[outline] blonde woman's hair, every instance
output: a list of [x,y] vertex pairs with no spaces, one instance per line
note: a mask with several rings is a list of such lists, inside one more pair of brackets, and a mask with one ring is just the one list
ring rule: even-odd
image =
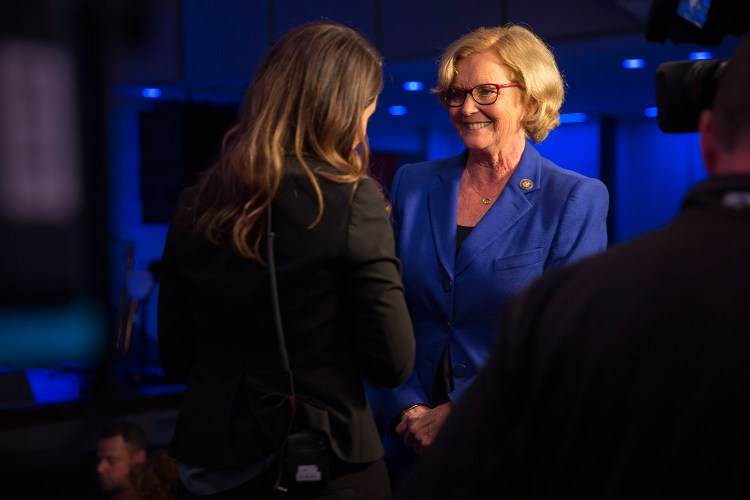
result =
[[[491,50],[510,70],[512,81],[518,83],[523,94],[526,113],[523,123],[527,138],[531,138],[536,143],[540,143],[547,137],[548,133],[559,125],[559,113],[564,97],[564,82],[550,48],[528,28],[518,25],[509,24],[499,27],[482,27],[464,35],[454,42],[444,51],[439,64],[437,84],[431,92],[441,95],[453,82],[456,75],[456,67],[460,60]],[[481,82],[485,83],[505,83],[503,82]]]
[[[317,224],[324,210],[322,195],[316,175],[341,183],[353,183],[368,175],[369,150],[366,137],[361,137],[361,124],[365,108],[375,101],[383,86],[382,57],[362,36],[350,28],[334,22],[315,22],[298,27],[279,39],[262,62],[246,93],[238,122],[225,134],[220,157],[203,176],[193,190],[193,219],[197,230],[213,243],[219,243],[229,236],[234,249],[246,258],[260,261],[260,245],[265,227],[265,214],[280,185],[285,157],[293,154],[303,167],[318,196],[319,210],[313,225]],[[335,173],[312,170],[305,158],[316,158],[334,167]]]

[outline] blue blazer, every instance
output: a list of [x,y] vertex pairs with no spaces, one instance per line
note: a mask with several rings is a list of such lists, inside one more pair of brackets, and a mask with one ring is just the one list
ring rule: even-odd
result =
[[455,402],[465,390],[489,356],[503,303],[548,269],[565,265],[604,250],[607,243],[606,220],[609,198],[607,189],[602,182],[559,167],[543,157],[528,141],[519,164],[501,195],[468,236],[456,255],[457,208],[460,179],[468,157],[468,151],[451,158],[404,165],[396,173],[391,190],[397,253],[403,264],[403,277],[416,339],[416,366],[409,379],[397,389],[385,389],[383,404],[387,426],[406,408],[416,403],[428,403],[437,367],[445,347],[449,346],[454,385],[450,398]]

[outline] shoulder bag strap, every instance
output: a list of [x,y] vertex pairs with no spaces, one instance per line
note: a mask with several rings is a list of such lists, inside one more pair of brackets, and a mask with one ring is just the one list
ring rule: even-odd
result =
[[290,400],[294,411],[296,412],[296,395],[294,387],[293,379],[287,352],[280,311],[276,273],[274,254],[274,242],[275,234],[272,230],[272,219],[271,204],[269,203],[267,210],[267,260],[269,275],[269,279],[275,326],[281,360],[282,369],[288,376],[290,392]]

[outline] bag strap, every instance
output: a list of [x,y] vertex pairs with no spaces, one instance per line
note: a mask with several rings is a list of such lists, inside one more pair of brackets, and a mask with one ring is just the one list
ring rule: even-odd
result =
[[[282,449],[282,458],[279,464],[273,489],[285,493],[289,491],[290,485],[287,481],[296,482],[296,479],[285,479],[285,474],[289,466],[286,459],[288,452],[297,414],[295,389],[284,336],[278,294],[273,242],[276,234],[272,231],[272,223],[271,202],[267,208],[267,226],[266,231],[267,239],[267,260],[271,295],[275,326],[283,371],[287,373],[290,391],[289,398],[292,409],[292,415],[287,432],[287,438]],[[292,462],[293,467],[298,471],[302,465]],[[324,469],[326,475],[324,485],[327,481],[327,465]],[[308,442],[304,443],[309,446]]]
[[296,395],[294,387],[293,379],[287,352],[280,310],[274,253],[274,242],[275,234],[272,230],[272,219],[271,204],[269,203],[267,210],[267,229],[266,227],[267,259],[272,305],[274,316],[275,329],[279,346],[282,369],[288,376],[290,392],[290,400],[294,413],[296,413]]

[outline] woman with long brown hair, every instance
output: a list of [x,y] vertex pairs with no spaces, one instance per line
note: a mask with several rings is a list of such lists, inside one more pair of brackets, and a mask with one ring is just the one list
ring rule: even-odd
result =
[[[295,28],[272,47],[247,91],[239,120],[226,134],[221,155],[195,186],[184,192],[167,237],[161,265],[158,327],[161,362],[166,375],[187,385],[170,450],[178,462],[181,483],[178,498],[240,498],[281,496],[279,482],[285,438],[290,429],[320,431],[325,437],[329,481],[304,493],[306,498],[387,498],[391,492],[382,458],[383,449],[362,382],[363,377],[376,385],[395,386],[404,381],[414,365],[414,342],[385,202],[377,184],[367,176],[368,154],[366,128],[382,87],[381,56],[356,32],[337,23],[319,22]],[[274,259],[284,343],[279,343],[272,306],[268,261]],[[270,256],[266,249],[269,220],[276,248]],[[292,375],[284,374],[281,345],[285,346]]]

